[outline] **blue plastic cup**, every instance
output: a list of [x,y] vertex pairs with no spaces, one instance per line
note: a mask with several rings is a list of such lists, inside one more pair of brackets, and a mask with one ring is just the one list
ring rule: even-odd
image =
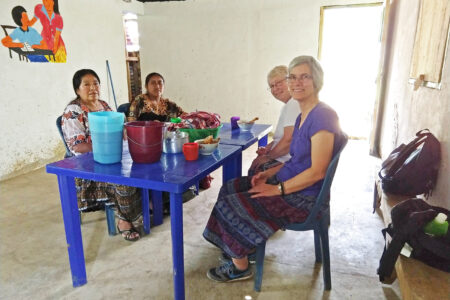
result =
[[122,158],[123,129],[124,125],[124,115],[125,114],[111,111],[104,111],[100,112],[92,112],[88,113],[89,128],[91,135],[93,150],[94,161],[105,164],[111,164],[120,162]]

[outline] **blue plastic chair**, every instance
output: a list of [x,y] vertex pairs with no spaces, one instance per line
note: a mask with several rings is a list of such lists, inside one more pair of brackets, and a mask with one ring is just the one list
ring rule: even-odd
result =
[[119,105],[119,107],[117,108],[117,112],[121,112],[125,114],[125,116],[128,116],[129,106],[130,108],[130,103],[126,103]]
[[[328,228],[330,224],[330,211],[323,212],[320,218],[317,216],[323,203],[329,203],[330,197],[330,189],[338,163],[340,155],[346,145],[348,140],[347,136],[343,136],[342,141],[339,143],[341,147],[330,163],[327,170],[321,190],[317,198],[314,206],[304,223],[294,223],[286,226],[285,230],[302,231],[314,230],[314,241],[316,262],[321,263],[323,258],[323,268],[324,290],[331,290],[331,283],[330,262],[329,247]],[[262,282],[266,241],[256,247],[256,272],[254,280],[254,290],[260,293]]]
[[62,140],[65,147],[66,151],[64,158],[67,158],[73,156],[73,155],[69,149],[67,144],[66,144],[62,130],[61,123],[62,116],[59,116],[56,120],[56,125],[60,136]]
[[[106,207],[105,205],[105,210],[107,222],[108,231],[109,235],[113,236],[116,235],[115,218],[114,211],[112,207],[108,205]],[[64,136],[62,130],[61,122],[62,116],[59,116],[56,120],[56,125],[61,138],[66,149],[65,158],[72,157],[73,155],[65,141]],[[80,224],[81,222],[81,213],[80,215]]]

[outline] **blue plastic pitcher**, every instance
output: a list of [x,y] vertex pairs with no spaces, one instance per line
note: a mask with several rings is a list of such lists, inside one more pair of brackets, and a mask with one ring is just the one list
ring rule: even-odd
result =
[[120,162],[122,158],[123,129],[124,123],[124,115],[125,114],[111,111],[104,111],[100,112],[92,112],[88,113],[88,118],[91,135],[93,150],[94,161],[105,164],[110,164]]

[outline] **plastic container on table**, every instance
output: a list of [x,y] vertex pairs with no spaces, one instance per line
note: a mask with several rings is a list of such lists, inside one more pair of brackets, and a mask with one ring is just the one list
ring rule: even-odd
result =
[[163,129],[165,124],[160,122],[148,121],[135,121],[133,122],[129,122],[125,124],[130,154],[133,161],[137,163],[153,163],[159,161],[162,153]]
[[189,135],[189,142],[194,142],[197,140],[203,139],[211,135],[214,137],[212,138],[217,138],[221,129],[223,125],[221,124],[216,128],[195,129],[185,128],[180,128],[179,130],[183,132],[187,132]]
[[117,163],[121,161],[122,157],[123,130],[124,122],[124,115],[125,114],[111,111],[104,111],[100,112],[92,112],[88,113],[88,118],[93,150],[93,156],[95,161],[100,163],[107,164]]

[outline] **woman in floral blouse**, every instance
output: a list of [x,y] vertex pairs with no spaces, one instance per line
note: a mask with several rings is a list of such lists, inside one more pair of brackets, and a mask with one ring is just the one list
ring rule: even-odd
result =
[[[73,78],[73,86],[76,96],[67,106],[62,117],[61,124],[64,138],[71,152],[75,155],[80,155],[87,152],[92,152],[92,143],[88,120],[88,113],[99,111],[112,111],[107,103],[99,99],[100,93],[100,80],[97,74],[93,70],[87,69],[83,69],[76,72]],[[142,211],[140,194],[137,188],[77,178],[75,180],[77,192],[78,206],[80,211],[84,212],[93,211],[101,209],[106,205],[115,205],[119,220],[117,226],[118,230],[127,241],[137,241],[140,237],[138,230],[134,227],[133,223],[139,224]]]
[[163,122],[168,122],[172,118],[180,116],[183,112],[182,108],[167,99],[162,97],[165,82],[163,76],[158,73],[151,73],[146,76],[145,84],[147,92],[137,96],[130,106],[127,121],[135,121],[137,120],[142,121],[155,120]]

